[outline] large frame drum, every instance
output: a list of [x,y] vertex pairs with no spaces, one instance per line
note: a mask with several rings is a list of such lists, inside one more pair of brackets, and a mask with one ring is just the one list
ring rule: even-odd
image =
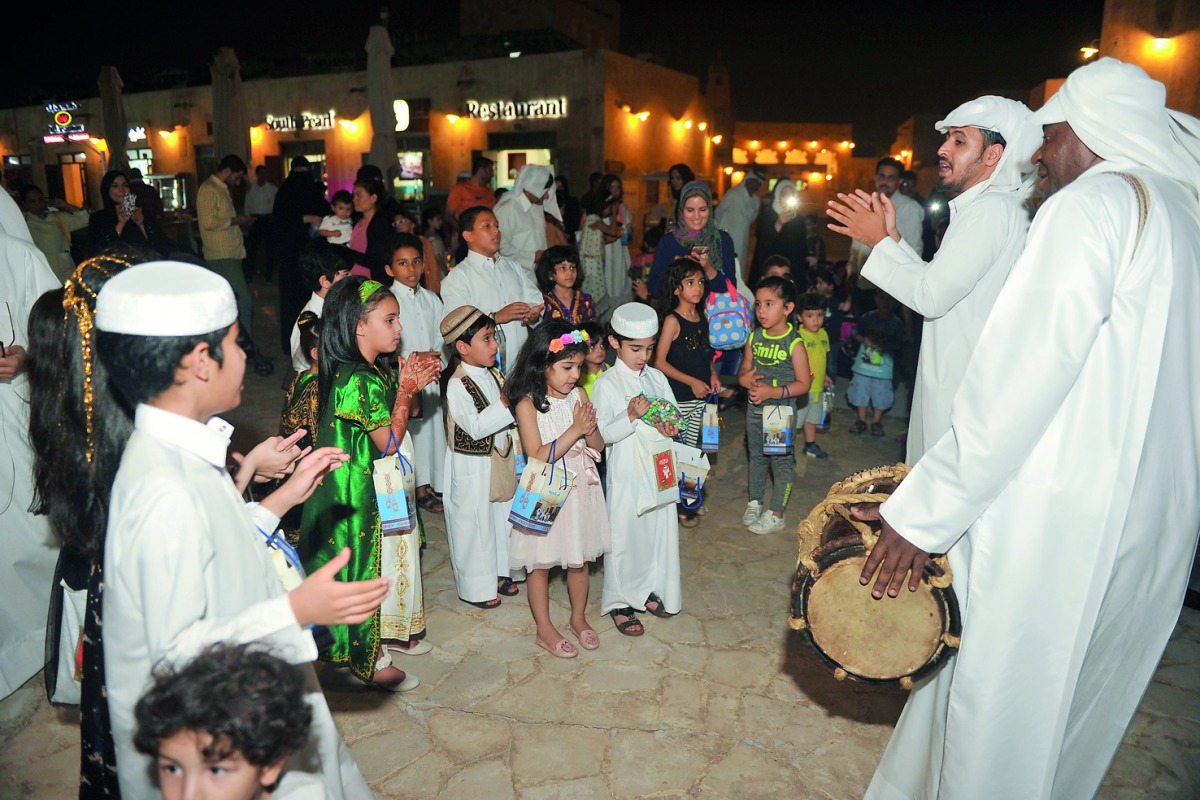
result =
[[853,505],[884,502],[910,470],[906,464],[864,470],[832,486],[827,496],[800,525],[800,555],[792,588],[791,629],[798,630],[838,678],[911,688],[916,681],[932,673],[960,645],[961,625],[957,600],[952,589],[950,571],[944,557],[932,557],[925,568],[917,592],[902,590],[897,598],[874,599],[871,594],[872,583],[863,587],[858,580],[868,555],[878,537],[880,522],[856,520],[850,510]]

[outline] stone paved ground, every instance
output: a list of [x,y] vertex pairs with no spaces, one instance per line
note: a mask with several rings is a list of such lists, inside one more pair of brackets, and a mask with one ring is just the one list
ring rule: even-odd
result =
[[[523,594],[493,611],[476,610],[456,599],[441,518],[431,518],[423,564],[431,654],[403,660],[423,685],[399,697],[363,689],[332,668],[321,671],[329,702],[355,758],[380,797],[392,798],[854,798],[862,795],[904,701],[904,692],[837,682],[787,627],[788,590],[796,556],[795,524],[835,481],[860,468],[897,461],[901,448],[890,436],[903,425],[893,418],[883,439],[848,435],[848,411],[840,411],[831,434],[821,439],[830,460],[800,459],[788,533],[754,537],[739,524],[745,500],[745,457],[721,456],[708,495],[712,511],[699,528],[681,531],[684,612],[669,621],[642,615],[648,632],[638,639],[618,635],[609,619],[597,616],[601,575],[593,574],[590,619],[601,635],[601,648],[572,660],[555,659],[534,646],[532,621]],[[1100,796],[1114,800],[1197,797],[1200,788],[1200,612],[1186,609]],[[36,679],[0,704],[0,799],[73,797],[79,749],[74,709],[48,707]],[[240,427],[239,442],[252,442],[271,432],[277,410],[279,378],[248,377],[244,407],[228,417]],[[552,586],[552,618],[564,627],[568,614],[565,582]],[[733,446],[742,439],[740,412],[727,412],[723,441]],[[271,345],[270,325],[264,321],[260,341]]]

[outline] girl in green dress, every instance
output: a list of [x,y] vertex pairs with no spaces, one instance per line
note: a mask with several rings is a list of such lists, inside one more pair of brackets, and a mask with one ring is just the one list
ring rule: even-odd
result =
[[349,546],[351,559],[339,577],[345,581],[384,576],[392,579],[393,586],[381,609],[361,624],[332,627],[334,643],[322,657],[331,662],[348,664],[356,677],[384,689],[403,692],[418,686],[419,680],[392,665],[390,649],[412,655],[430,651],[430,645],[424,641],[425,625],[419,566],[419,528],[383,537],[372,475],[372,463],[384,454],[411,449],[406,430],[412,396],[435,378],[440,368],[439,360],[413,357],[401,362],[398,376],[391,371],[387,362],[398,346],[401,329],[396,298],[377,282],[352,275],[333,287],[326,298],[318,354],[318,409],[315,439],[319,446],[339,446],[351,457],[344,468],[327,476],[304,506],[299,548],[306,571],[311,573]]

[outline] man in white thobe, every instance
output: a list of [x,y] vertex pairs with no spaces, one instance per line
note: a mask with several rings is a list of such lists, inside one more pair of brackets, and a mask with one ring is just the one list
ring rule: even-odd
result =
[[[514,187],[497,201],[494,210],[502,232],[501,254],[517,262],[529,275],[532,280],[537,257],[547,246],[545,214],[549,214],[561,222],[561,212],[557,204],[555,185],[551,170],[547,166],[527,164],[519,171]],[[447,301],[448,307],[457,307]]]
[[[501,255],[500,249],[507,234],[495,229],[496,219],[492,212],[486,209],[473,216],[463,215],[463,238],[468,241],[468,255],[443,279],[441,296],[445,308],[455,309],[464,306],[474,306],[497,321],[503,342],[497,358],[502,371],[507,375],[528,335],[528,326],[537,323],[543,307],[543,298],[534,281],[533,274],[511,259]],[[472,225],[472,229],[465,229],[466,224]]]
[[1030,158],[1040,142],[1041,130],[1028,122],[1029,108],[1019,102],[996,96],[984,96],[961,105],[935,126],[947,138],[938,151],[940,190],[954,197],[950,202],[950,224],[937,254],[929,264],[899,233],[895,223],[894,200],[878,193],[870,208],[854,196],[830,202],[829,214],[843,224],[835,229],[872,248],[862,270],[862,276],[925,319],[907,442],[907,463],[912,464],[949,429],[951,404],[979,335],[1003,284],[1022,250],[1032,214],[1026,202],[1030,187],[1022,185],[1022,173],[1031,170]]
[[716,210],[716,224],[718,228],[727,232],[733,241],[735,254],[741,264],[746,265],[750,263],[748,251],[749,233],[757,218],[761,208],[761,204],[758,194],[765,181],[765,175],[758,169],[750,169],[739,185],[726,192]]
[[1077,70],[1032,121],[1044,126],[1044,141],[1034,158],[1047,199],[1033,221],[1026,245],[985,325],[951,410],[951,427],[878,511],[886,522],[863,572],[876,597],[899,593],[929,552],[951,551],[964,536],[971,546],[971,582],[964,603],[962,647],[940,672],[912,693],[866,797],[870,798],[1084,798],[1096,794],[1178,618],[1200,527],[1200,362],[1195,347],[1200,328],[1200,121],[1165,109],[1165,88],[1136,67],[1104,59]]
[[28,314],[38,297],[58,284],[43,254],[35,247],[14,201],[5,193],[0,193],[0,337],[5,352],[0,356],[0,434],[4,436],[6,457],[0,455],[0,544],[5,556],[0,563],[0,699],[12,693],[44,665],[46,622],[58,547],[45,516],[34,516],[29,510],[33,500],[32,452],[28,428],[29,394],[24,369]]

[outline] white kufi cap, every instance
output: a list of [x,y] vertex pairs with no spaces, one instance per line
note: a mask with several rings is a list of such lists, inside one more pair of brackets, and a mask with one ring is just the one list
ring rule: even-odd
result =
[[610,320],[613,331],[623,336],[633,339],[651,338],[657,335],[659,327],[657,313],[648,305],[636,302],[629,302],[618,307],[614,312]]
[[234,293],[225,278],[201,266],[181,262],[161,261],[142,264],[126,270],[110,279],[103,287],[97,299],[95,325],[101,331],[133,335],[163,337],[194,336],[211,333],[230,326],[239,317]]

